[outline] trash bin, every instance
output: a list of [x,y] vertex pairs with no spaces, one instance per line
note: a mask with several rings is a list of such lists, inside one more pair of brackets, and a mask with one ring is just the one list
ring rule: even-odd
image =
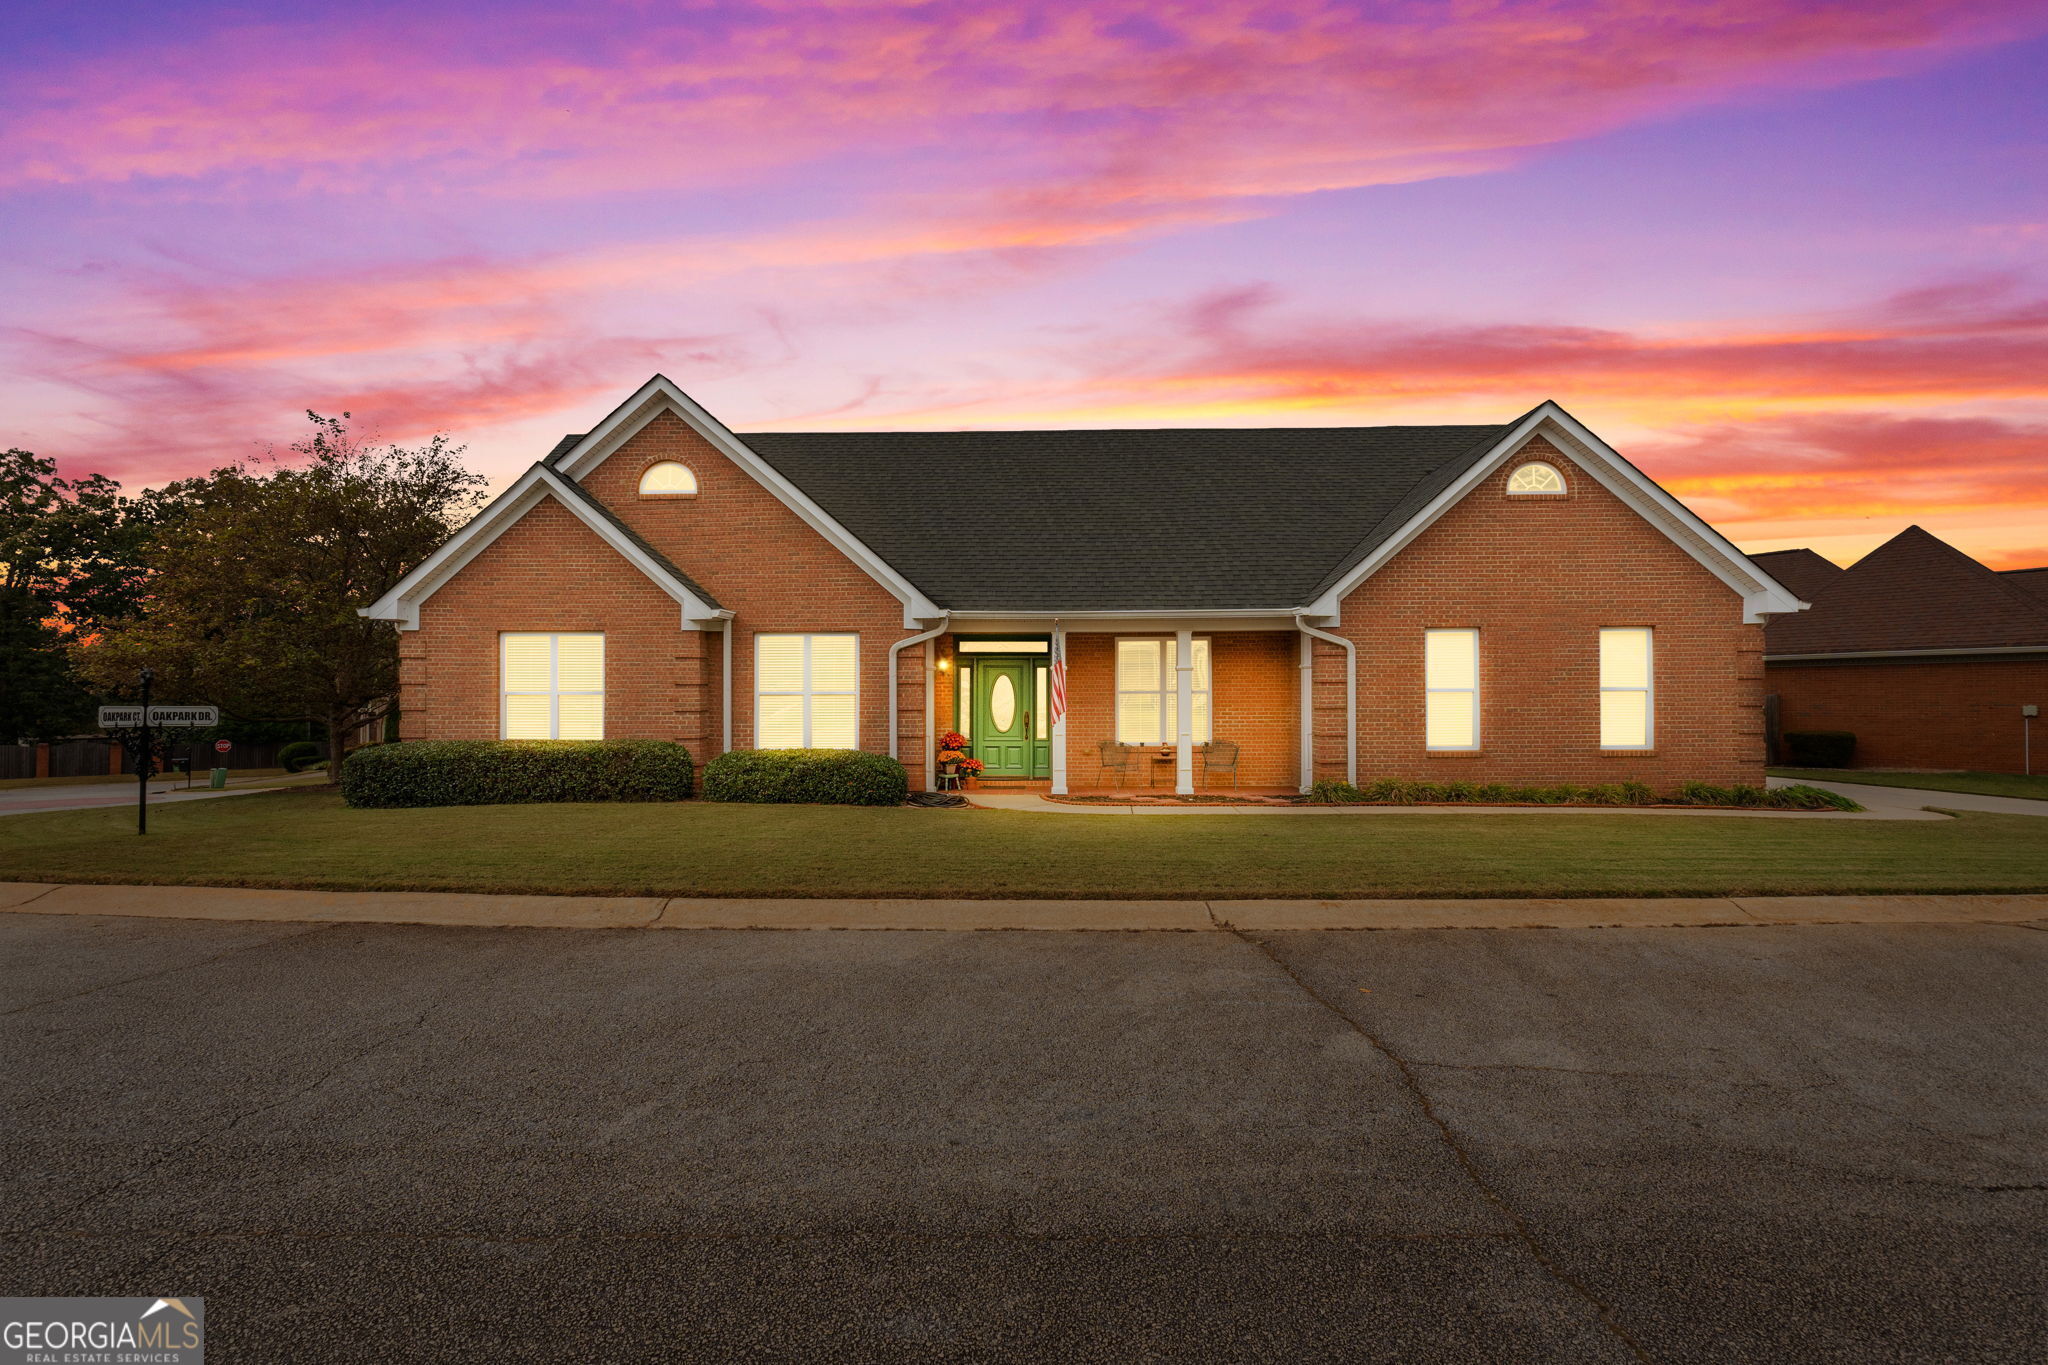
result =
[[209,785],[211,789],[223,789],[226,785],[229,769],[217,767],[211,769]]

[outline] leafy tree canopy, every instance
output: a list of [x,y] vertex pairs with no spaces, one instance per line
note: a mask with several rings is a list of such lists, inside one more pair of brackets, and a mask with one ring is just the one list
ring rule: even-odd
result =
[[333,754],[344,753],[356,728],[387,713],[397,685],[396,635],[390,623],[365,620],[356,613],[440,544],[482,501],[482,478],[466,471],[443,435],[415,448],[373,443],[351,433],[348,412],[337,418],[307,412],[314,431],[283,454],[217,471],[188,493],[174,533],[157,537],[147,557],[150,576],[140,617],[114,625],[81,655],[84,673],[107,691],[130,695],[142,665],[156,669],[155,695],[166,700],[215,703],[244,720],[315,717],[328,728]]

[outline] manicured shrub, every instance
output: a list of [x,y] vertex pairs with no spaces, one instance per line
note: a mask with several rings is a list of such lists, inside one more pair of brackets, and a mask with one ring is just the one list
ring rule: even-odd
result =
[[367,746],[349,755],[342,766],[340,782],[345,802],[356,807],[410,807],[554,802],[671,801],[689,797],[694,773],[689,753],[681,744],[657,740],[613,740],[607,741],[416,741]]
[[883,755],[847,749],[787,749],[779,750],[732,750],[713,759],[704,769],[703,796],[714,801],[765,803],[803,803],[887,806],[902,804],[908,797],[908,775],[902,763]]
[[277,760],[287,773],[299,773],[321,757],[320,746],[312,741],[296,741],[285,745],[278,751]]
[[1844,795],[1818,787],[1801,784],[1774,789],[1769,793],[1771,805],[1778,808],[1801,809],[1831,809],[1849,811],[1858,811],[1864,809],[1859,803]]
[[1852,732],[1832,731],[1786,732],[1783,737],[1787,766],[1823,768],[1846,768],[1852,765],[1856,747],[1856,737]]

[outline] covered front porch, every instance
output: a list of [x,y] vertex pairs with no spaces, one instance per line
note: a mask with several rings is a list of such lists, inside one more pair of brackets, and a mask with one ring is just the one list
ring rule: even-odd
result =
[[[1220,629],[1138,622],[1072,624],[1061,622],[1030,629],[957,629],[935,639],[929,662],[933,719],[928,785],[943,786],[937,754],[956,751],[980,762],[977,787],[1074,795],[1117,793],[1282,795],[1302,790],[1302,638],[1295,630],[1230,622]],[[961,738],[955,749],[942,747],[948,732]]]

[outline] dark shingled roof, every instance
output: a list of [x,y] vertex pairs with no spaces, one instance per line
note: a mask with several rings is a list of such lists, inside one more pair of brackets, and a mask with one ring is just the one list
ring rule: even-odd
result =
[[1846,571],[1808,547],[1754,554],[1747,556],[1776,581],[1804,600],[1811,602],[1816,594]]
[[[681,583],[706,606],[714,610],[720,609],[720,605],[711,594],[691,578],[594,495],[575,481],[564,478],[560,481],[567,486],[577,498],[615,527],[638,548],[649,556],[655,563]],[[565,439],[543,463],[552,466],[553,459],[580,437]]]
[[1766,627],[1766,653],[1773,655],[1930,650],[1966,650],[2048,645],[2048,604],[1917,526],[1911,526],[1813,593],[1809,611],[1774,617]]
[[1505,434],[1504,425],[1319,428],[806,433],[753,433],[740,439],[939,605],[961,610],[1274,609],[1302,606],[1364,556]]
[[2048,566],[2002,571],[2000,576],[2003,581],[2022,590],[2048,604]]

